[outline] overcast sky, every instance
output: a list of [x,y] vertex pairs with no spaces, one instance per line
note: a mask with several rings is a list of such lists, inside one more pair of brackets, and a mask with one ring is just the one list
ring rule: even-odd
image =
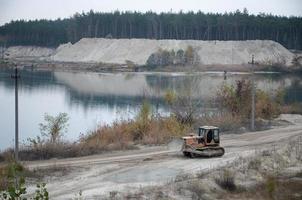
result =
[[23,19],[49,19],[64,18],[72,16],[75,12],[85,12],[90,10],[108,12],[116,10],[124,11],[128,10],[133,11],[141,11],[143,12],[151,10],[157,12],[165,12],[170,11],[177,12],[181,10],[186,11],[196,11],[200,10],[204,12],[224,13],[225,11],[229,12],[238,9],[242,11],[244,7],[248,9],[249,13],[256,14],[260,12],[271,13],[275,15],[296,16],[302,16],[302,0],[0,0],[0,26],[12,20]]

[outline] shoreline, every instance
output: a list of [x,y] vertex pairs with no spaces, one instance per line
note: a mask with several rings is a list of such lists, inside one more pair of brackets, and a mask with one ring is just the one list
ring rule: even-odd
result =
[[302,73],[302,67],[270,66],[259,65],[255,64],[253,67],[249,64],[243,65],[201,65],[167,66],[161,66],[153,67],[141,66],[129,67],[126,65],[115,64],[109,63],[97,63],[75,62],[52,62],[48,61],[26,60],[12,60],[0,60],[0,67],[6,67],[10,68],[16,66],[28,69],[37,70],[50,70],[83,72],[101,72],[105,73],[124,72],[144,72],[149,73],[166,72],[170,73],[174,72],[191,73],[204,72],[206,73],[211,72],[215,73],[219,72],[238,73],[250,73],[254,72],[259,74],[264,73]]

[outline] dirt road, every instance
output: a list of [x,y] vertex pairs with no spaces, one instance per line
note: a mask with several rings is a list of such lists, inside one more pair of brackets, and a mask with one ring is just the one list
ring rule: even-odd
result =
[[[293,137],[302,136],[302,115],[282,115],[279,119],[288,121],[293,124],[280,127],[276,127],[272,129],[264,131],[246,133],[238,135],[233,134],[227,135],[222,135],[221,140],[222,145],[226,150],[225,154],[222,158],[200,159],[191,159],[183,157],[180,151],[180,141],[175,141],[164,147],[153,147],[137,150],[84,157],[67,159],[29,162],[25,164],[30,168],[48,168],[59,167],[67,168],[69,173],[53,176],[46,178],[47,188],[52,198],[59,199],[67,199],[75,197],[76,194],[82,191],[84,197],[93,199],[99,195],[112,191],[124,191],[136,189],[142,186],[163,184],[179,175],[186,173],[193,173],[202,170],[206,170],[222,166],[234,160],[240,156],[248,156],[262,149],[271,148],[274,144],[282,145],[282,143]],[[28,191],[30,193],[34,190],[34,186],[29,186]]]

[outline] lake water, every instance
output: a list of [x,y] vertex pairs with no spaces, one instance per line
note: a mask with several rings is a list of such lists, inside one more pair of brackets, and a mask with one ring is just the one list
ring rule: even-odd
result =
[[[65,135],[65,139],[73,141],[77,140],[80,134],[85,133],[96,128],[100,124],[109,124],[115,121],[123,119],[131,119],[135,117],[144,99],[148,99],[151,103],[154,113],[159,113],[165,115],[169,113],[168,109],[164,103],[163,96],[169,90],[184,94],[190,88],[194,97],[204,102],[205,112],[209,109],[213,109],[213,97],[223,82],[234,84],[236,80],[249,79],[252,75],[244,73],[228,73],[226,78],[223,73],[212,72],[204,73],[103,73],[77,72],[49,71],[36,71],[23,69],[19,71],[21,76],[19,83],[19,124],[20,142],[25,141],[29,137],[34,137],[40,134],[38,124],[43,122],[44,113],[55,115],[61,112],[66,112],[70,118],[68,131]],[[14,143],[14,81],[10,78],[11,70],[7,69],[0,69],[0,151],[8,147],[12,147]],[[279,88],[284,88],[286,91],[286,102],[302,102],[302,77],[293,75],[271,74],[255,74],[255,79],[257,87],[270,92],[274,92]]]

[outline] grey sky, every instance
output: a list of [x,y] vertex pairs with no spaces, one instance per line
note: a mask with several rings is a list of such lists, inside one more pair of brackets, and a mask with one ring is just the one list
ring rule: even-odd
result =
[[200,10],[204,12],[217,12],[222,13],[232,11],[238,9],[242,10],[245,6],[249,11],[249,13],[257,14],[260,12],[271,13],[275,15],[284,15],[289,16],[293,15],[298,16],[302,16],[302,0],[0,0],[0,25],[1,25],[12,20],[21,19],[42,19],[40,18],[48,19],[65,18],[71,16],[76,12],[88,11],[92,9],[95,11],[102,11],[104,12],[118,10],[123,11],[127,10],[136,11],[142,11],[142,12],[151,10],[156,12],[169,11],[178,12],[179,10],[188,11],[196,11]]

